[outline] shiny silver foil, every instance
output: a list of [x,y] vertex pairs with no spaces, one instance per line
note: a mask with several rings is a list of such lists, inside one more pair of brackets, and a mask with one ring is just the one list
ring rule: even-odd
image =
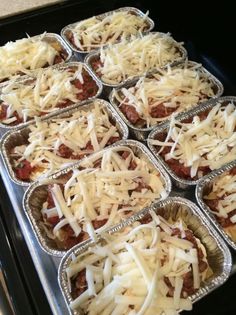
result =
[[[221,238],[211,225],[207,218],[203,216],[199,208],[192,202],[186,199],[178,197],[172,197],[158,203],[140,213],[135,215],[126,221],[112,228],[107,232],[112,233],[122,233],[122,230],[128,225],[132,225],[133,222],[145,217],[151,209],[162,216],[167,220],[171,218],[174,221],[181,217],[187,226],[201,242],[206,249],[208,262],[213,273],[208,279],[201,284],[201,286],[197,292],[190,296],[193,303],[207,295],[221,285],[227,280],[230,274],[232,266],[232,259],[229,249]],[[66,270],[75,256],[77,257],[87,251],[88,249],[96,244],[90,240],[86,243],[74,246],[73,248],[68,251],[61,261],[58,272],[58,279],[61,290],[66,302],[71,315],[83,315],[83,313],[79,311],[72,311],[69,306],[69,305],[73,300],[71,295],[67,277]],[[102,237],[97,242],[103,242]]]
[[[86,159],[87,161],[92,160],[97,153],[94,153],[88,157],[64,169],[53,174],[42,181],[35,182],[28,188],[24,196],[23,205],[34,232],[42,249],[51,255],[58,256],[62,256],[65,254],[65,250],[60,250],[57,245],[55,241],[49,238],[42,227],[42,221],[41,212],[42,204],[45,202],[47,195],[48,184],[52,183],[56,181],[58,182],[64,178],[71,170],[79,168],[80,164]],[[155,159],[149,150],[141,143],[137,141],[131,140],[122,140],[110,146],[111,147],[116,147],[125,146],[129,147],[133,151],[135,155],[146,160],[150,164],[151,168],[159,171],[161,180],[162,179],[165,189],[167,197],[171,190],[171,182],[167,173],[162,167]],[[161,197],[160,199],[154,200],[153,203],[160,201]],[[105,148],[101,153],[106,150]]]

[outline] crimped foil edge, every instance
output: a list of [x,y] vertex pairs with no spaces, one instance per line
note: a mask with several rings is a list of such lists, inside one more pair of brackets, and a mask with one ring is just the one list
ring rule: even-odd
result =
[[[208,284],[204,283],[196,293],[190,296],[193,303],[199,300],[214,290],[225,282],[228,278],[230,274],[232,267],[232,258],[230,252],[228,248],[224,242],[219,236],[215,230],[211,227],[209,222],[207,218],[203,216],[199,208],[192,202],[184,198],[178,197],[170,197],[154,205],[148,209],[144,209],[143,212],[136,214],[127,220],[111,228],[106,232],[113,233],[121,230],[125,227],[142,218],[151,210],[158,211],[159,208],[168,207],[168,205],[176,204],[177,205],[186,207],[197,219],[208,233],[209,233],[209,237],[213,238],[218,250],[220,251],[223,261],[220,261],[221,268],[222,270],[219,275],[215,276],[211,276]],[[77,245],[70,249],[62,259],[59,266],[58,273],[58,280],[61,291],[66,302],[67,307],[71,315],[83,315],[83,313],[76,310],[71,310],[69,304],[73,300],[70,293],[67,280],[66,273],[66,269],[72,260],[72,256],[78,256],[88,250],[88,248],[96,244],[102,240],[102,236],[96,243],[91,241],[86,244]]]
[[[148,135],[154,128],[158,126],[162,126],[162,125],[170,120],[170,116],[166,119],[159,123],[153,126],[144,128],[139,128],[132,124],[120,110],[114,99],[114,93],[120,90],[120,88],[113,88],[113,89],[109,95],[109,100],[124,121],[138,140],[143,141],[147,139]],[[202,75],[207,77],[214,85],[217,89],[217,93],[210,99],[214,99],[220,97],[223,93],[224,89],[222,83],[212,74],[201,65],[198,69],[199,69],[199,71]],[[187,65],[187,67],[196,65],[199,63],[192,61],[181,61],[183,62],[178,62],[171,67],[175,68]],[[145,76],[141,75],[136,78],[131,80],[123,85],[122,88],[125,88],[134,86],[139,79]],[[202,105],[206,103],[208,101],[204,101],[195,105],[190,108],[192,109]],[[190,109],[187,109],[178,113],[175,118],[181,117],[181,113],[182,114],[186,112]],[[149,76],[155,73],[157,71],[153,70],[148,73],[147,76]],[[164,70],[167,67],[163,67]]]
[[[115,88],[119,88],[123,86],[124,84],[128,83],[133,80],[138,78],[139,76],[140,75],[130,77],[123,81],[119,83],[115,84],[109,84],[102,81],[102,80],[96,73],[93,69],[91,65],[92,58],[93,59],[99,57],[99,51],[95,51],[86,55],[84,62],[89,66],[91,70],[97,78],[103,85],[104,87]],[[161,69],[167,66],[168,65],[175,65],[176,63],[184,61],[187,57],[187,52],[185,48],[172,37],[169,34],[171,40],[175,46],[179,51],[181,55],[182,56],[165,65],[159,68]],[[157,32],[152,32],[149,34],[158,34],[162,37],[163,37],[168,34],[167,33]],[[153,70],[149,70],[142,74],[144,75],[152,72]]]
[[[66,43],[70,48],[73,51],[83,56],[87,55],[87,54],[98,50],[99,48],[91,50],[92,51],[85,51],[77,49],[68,39],[67,35],[66,34],[67,31],[71,31],[78,23],[88,20],[90,18],[87,18],[65,26],[61,31],[61,36]],[[94,17],[103,19],[104,18],[114,13],[115,12],[120,12],[125,11],[123,12],[129,11],[133,12],[137,15],[141,17],[143,17],[146,15],[142,11],[134,7],[124,7],[117,9],[113,10],[94,16]],[[146,23],[147,21],[149,27],[148,28],[145,32],[142,32],[142,34],[146,34],[150,32],[153,29],[155,25],[153,20],[148,16],[146,18]],[[104,47],[108,45],[109,44],[102,46]]]
[[[99,102],[104,108],[107,112],[110,118],[114,120],[114,122],[124,141],[128,138],[128,129],[126,125],[111,105],[110,103],[102,99],[95,99],[84,102],[83,104],[79,103],[64,109],[60,113],[55,113],[49,117],[44,116],[41,121],[50,121],[53,119],[59,118],[71,115],[76,112],[82,110],[88,110],[93,107],[94,102]],[[11,144],[14,140],[14,138],[27,132],[30,125],[35,125],[36,123],[33,119],[26,124],[28,125],[21,126],[14,130],[7,132],[3,137],[0,142],[0,152],[2,156],[8,175],[13,182],[17,184],[22,186],[26,186],[30,185],[33,181],[22,181],[15,176],[15,172],[13,171],[11,163],[8,154],[7,146],[10,141]]]
[[[63,64],[57,64],[50,67],[53,69],[57,69],[61,70],[66,69],[70,67],[82,65],[85,70],[91,77],[95,82],[98,88],[97,92],[94,96],[90,97],[86,100],[79,102],[80,105],[82,105],[89,101],[99,97],[102,93],[103,87],[101,83],[94,74],[91,70],[86,64],[82,62],[78,62],[74,61],[75,62],[70,62]],[[33,121],[35,121],[33,119],[29,120],[30,121],[20,123],[17,125],[12,126],[4,124],[0,122],[0,128],[7,130],[14,130],[19,128],[20,127],[24,127],[29,125]],[[47,118],[53,117],[56,113],[57,114],[61,113],[70,108],[72,108],[78,105],[78,103],[73,103],[75,104],[70,105],[65,108],[59,108],[52,112],[44,115],[42,119]],[[24,75],[20,77],[15,81],[17,82],[26,82],[30,80],[34,74],[34,72],[36,76],[37,70],[31,72],[32,76],[28,75]],[[7,82],[3,82],[0,86],[0,94],[1,92],[1,87],[3,87],[6,83]]]
[[[162,125],[155,127],[150,133],[147,140],[147,145],[158,161],[165,169],[170,175],[176,186],[180,188],[185,189],[190,186],[196,185],[201,179],[202,178],[200,178],[196,180],[189,180],[183,179],[177,176],[174,172],[163,159],[162,157],[157,154],[157,150],[154,145],[151,144],[151,140],[155,139],[156,135],[167,130],[169,127],[170,122],[166,121],[168,122],[162,124]],[[216,103],[233,102],[235,103],[235,108],[236,106],[236,97],[234,96],[223,96],[223,97],[212,99],[199,106],[196,108],[191,109],[188,111],[180,114],[177,120],[181,121],[192,117],[206,110],[214,107]]]
[[[65,63],[63,62],[68,62],[72,56],[72,51],[70,48],[59,34],[46,32],[44,33],[33,36],[30,36],[31,39],[35,39],[36,40],[41,38],[42,40],[50,43],[52,40],[60,44],[60,48],[67,54],[66,59],[61,62],[57,65]],[[7,78],[7,81],[11,79],[11,77],[17,75],[15,74],[11,75]],[[0,86],[6,82],[4,81],[2,82],[0,82]],[[18,40],[26,38],[27,39],[26,37],[23,37]],[[36,70],[40,68],[35,69]],[[2,45],[1,47],[3,47]],[[32,71],[34,71],[33,69]]]
[[[107,150],[112,147],[127,146],[134,150],[138,156],[145,156],[152,166],[159,171],[161,177],[164,183],[166,194],[167,197],[171,191],[171,182],[169,176],[162,166],[158,164],[158,163],[149,150],[141,143],[137,141],[133,140],[122,140],[116,143],[115,143],[101,151],[91,154],[89,157],[82,159],[76,163],[57,172],[47,177],[46,180],[51,180],[56,179],[61,176],[66,174],[73,169],[77,169],[84,160],[88,160],[93,158],[100,152]],[[46,240],[45,236],[43,236],[36,220],[32,212],[33,211],[29,201],[32,195],[35,194],[39,195],[41,191],[37,192],[34,192],[45,184],[45,181],[37,181],[28,187],[24,195],[23,200],[23,207],[26,214],[36,237],[41,248],[47,253],[53,256],[62,257],[67,251],[51,248],[47,243],[52,241],[49,238]],[[161,196],[158,200],[154,200],[153,204],[163,199]],[[85,244],[90,241],[89,239],[79,244]],[[143,209],[136,213],[138,214],[143,211]],[[41,211],[38,208],[37,211]],[[132,214],[131,218],[134,216]],[[138,150],[139,154],[137,154]]]
[[228,245],[236,251],[236,242],[232,240],[230,236],[226,233],[222,227],[217,221],[213,213],[210,212],[210,209],[204,201],[203,198],[204,189],[215,179],[219,176],[230,170],[235,167],[236,167],[236,160],[235,160],[231,162],[218,169],[213,171],[209,174],[207,175],[198,182],[196,187],[195,194],[197,201],[200,207],[209,220],[213,225],[218,232]]

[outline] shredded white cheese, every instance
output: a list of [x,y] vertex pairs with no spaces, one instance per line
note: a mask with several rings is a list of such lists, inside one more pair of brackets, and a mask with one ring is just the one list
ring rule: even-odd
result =
[[[29,126],[28,144],[16,146],[11,154],[14,160],[15,166],[25,159],[30,162],[31,166],[37,168],[31,175],[32,180],[47,176],[51,173],[56,171],[80,159],[85,155],[88,155],[103,148],[108,145],[111,138],[119,140],[120,135],[117,129],[111,122],[107,111],[104,105],[95,100],[89,110],[83,109],[79,109],[70,116],[62,118],[55,118],[49,121],[44,122],[39,119],[37,119],[35,124]],[[93,148],[91,144],[93,134],[98,140],[97,147]],[[68,158],[62,154],[64,150],[60,146],[66,146],[70,153]],[[93,125],[92,129],[90,128],[89,117]]]
[[168,146],[171,148],[169,153],[164,154],[164,158],[167,164],[169,159],[174,159],[178,161],[180,165],[190,168],[190,174],[191,178],[197,177],[198,178],[202,177],[201,167],[206,167],[212,170],[216,169],[229,162],[236,159],[236,134],[235,130],[236,124],[236,114],[235,105],[230,102],[226,104],[217,103],[206,115],[206,118],[202,119],[197,115],[193,117],[192,122],[186,123],[178,121],[173,117],[171,121],[168,133],[165,141],[151,140],[151,144],[161,146],[159,153],[163,150],[164,146]]
[[[73,104],[74,103],[79,102],[84,92],[84,87],[82,87],[83,82],[83,78],[82,74],[84,70],[82,63],[76,66],[65,68],[58,68],[52,67],[45,69],[39,69],[32,77],[28,77],[28,79],[10,81],[1,89],[0,100],[2,104],[7,106],[7,112],[6,119],[2,119],[2,123],[9,124],[12,122],[10,120],[16,113],[20,119],[24,122],[37,116],[50,113],[56,110],[65,103]],[[81,83],[81,88],[75,85],[76,80]]]
[[27,73],[27,70],[32,70],[44,67],[46,65],[53,65],[55,57],[58,55],[58,51],[51,45],[45,39],[46,32],[40,36],[36,38],[26,38],[6,43],[4,46],[0,47],[0,81],[7,79],[11,76],[20,73]]
[[[156,229],[160,231],[160,227],[156,219],[144,225],[137,222],[121,231],[109,236],[104,245],[96,245],[95,248],[91,247],[87,252],[73,260],[67,269],[67,276],[72,284],[77,279],[77,286],[80,282],[80,278],[77,278],[77,273],[83,271],[87,274],[91,273],[91,264],[95,268],[92,275],[87,283],[88,289],[69,304],[72,310],[80,309],[85,313],[89,315],[112,314],[124,315],[137,314],[141,315],[146,314],[150,315],[177,314],[181,310],[191,310],[192,304],[189,298],[186,290],[189,286],[185,279],[187,273],[192,272],[193,290],[198,289],[202,281],[206,279],[206,270],[201,273],[198,266],[197,251],[193,242],[182,239],[180,229],[179,245],[183,241],[184,247],[188,241],[190,245],[185,250],[185,254],[180,259],[177,252],[182,249],[178,247],[178,243],[167,242],[172,236],[165,232],[159,232],[159,239],[154,247],[151,246]],[[182,227],[182,230],[187,229],[180,218],[176,223],[168,223],[171,230]],[[203,259],[206,263],[208,268],[206,252],[204,248],[203,255]],[[176,269],[174,262],[177,258],[179,262]],[[198,244],[202,249],[202,245],[199,240],[195,238]],[[162,217],[158,216],[159,222],[164,222]],[[95,261],[94,254],[100,253]],[[110,260],[111,254],[117,259]],[[87,294],[92,291],[94,294]]]
[[148,13],[143,17],[132,13],[128,11],[118,11],[108,15],[102,19],[95,17],[90,18],[85,20],[78,23],[73,27],[71,27],[73,38],[69,40],[72,41],[79,50],[87,52],[100,47],[109,43],[113,44],[125,38],[139,34],[143,32],[148,27],[147,18]]
[[124,40],[120,43],[103,48],[100,51],[100,60],[102,64],[98,69],[101,74],[102,81],[108,84],[118,84],[127,79],[136,76],[146,73],[148,71],[161,67],[182,57],[179,49],[180,45],[175,42],[168,34],[153,33],[130,41]]
[[146,77],[142,77],[133,85],[128,88],[122,88],[119,90],[114,90],[114,99],[118,102],[118,106],[124,104],[135,108],[140,118],[145,121],[145,127],[149,127],[165,120],[173,113],[178,113],[186,110],[197,104],[214,96],[215,94],[213,90],[214,84],[208,77],[201,72],[202,68],[200,64],[185,63],[174,67],[167,67],[166,69],[160,70],[155,74]]
[[[226,233],[236,242],[236,212],[235,214],[236,206],[236,174],[229,171],[225,171],[222,175],[218,176],[212,181],[212,185],[209,193],[204,196],[204,200],[209,203],[210,208],[212,213],[218,218],[220,223],[225,220],[229,220],[228,227],[223,227]],[[213,202],[211,207],[211,202]]]
[[[97,166],[90,167],[90,163],[83,162],[83,170],[74,170],[70,179],[65,183],[63,192],[58,193],[59,186],[56,184],[52,184],[53,199],[55,204],[68,220],[70,225],[73,230],[79,232],[75,225],[77,221],[81,227],[81,231],[86,232],[94,239],[96,237],[92,225],[94,220],[99,221],[99,216],[102,216],[102,220],[107,220],[106,226],[117,223],[121,220],[149,205],[155,200],[160,199],[165,191],[163,180],[160,176],[159,172],[147,161],[144,158],[135,156],[130,148],[121,146],[115,148],[111,148],[99,153],[102,160],[105,159],[106,163],[101,162],[101,166],[96,165],[100,160],[100,156],[92,164]],[[119,152],[123,154],[124,152],[132,155],[132,165],[135,165],[135,169],[129,169],[129,164],[125,170],[119,171],[119,167],[118,158],[121,162],[122,168],[124,168],[123,159]],[[158,189],[150,182],[150,176],[155,176],[159,184]],[[140,190],[144,197],[141,196],[137,197],[131,193],[136,189]],[[152,195],[147,199],[144,194],[152,190]],[[131,209],[126,214],[122,208],[127,206]],[[64,235],[62,230],[61,238],[57,230],[57,237],[62,240]],[[109,220],[112,215],[113,221]],[[42,210],[45,215],[45,210]]]

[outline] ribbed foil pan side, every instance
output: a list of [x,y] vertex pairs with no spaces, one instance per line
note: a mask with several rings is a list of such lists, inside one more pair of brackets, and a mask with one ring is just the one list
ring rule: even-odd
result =
[[[97,92],[94,96],[90,97],[86,100],[79,102],[82,105],[88,101],[97,98],[101,95],[103,87],[99,80],[97,80],[97,78],[91,70],[87,65],[81,62],[67,62],[69,63],[62,64],[58,64],[51,66],[52,69],[65,70],[71,67],[78,67],[82,64],[83,69],[88,73],[96,84],[98,88]],[[16,81],[16,82],[28,84],[26,83],[31,82],[33,77],[33,79],[37,77],[37,70],[33,71],[31,71],[30,75],[26,75],[19,77]],[[0,128],[2,128],[6,130],[14,130],[19,127],[21,126],[22,127],[27,126],[31,124],[32,120],[30,120],[24,123],[20,123],[17,125],[12,126],[4,124],[0,121]],[[54,116],[56,114],[63,112],[69,108],[74,108],[72,107],[77,106],[78,102],[65,108],[59,108],[52,112],[44,115],[43,114],[43,118],[46,118]],[[3,82],[0,86],[0,94],[1,92],[1,88],[3,88],[9,81],[7,82]]]
[[[166,122],[170,120],[170,117],[155,125],[150,127],[144,128],[139,128],[132,124],[122,112],[119,108],[119,104],[116,100],[114,95],[122,89],[120,88],[114,88],[111,92],[109,96],[109,101],[115,108],[129,128],[134,137],[141,141],[146,141],[149,134],[156,126],[159,126]],[[213,89],[215,90],[215,94],[213,98],[219,98],[223,93],[224,89],[222,83],[214,76],[202,66],[198,70],[201,75],[206,77],[209,81],[213,83]],[[198,65],[198,63],[191,61],[186,61],[184,62],[179,62],[172,66],[172,68],[182,68],[186,67],[188,68],[193,67]],[[123,85],[122,88],[129,88],[134,86],[143,76],[139,76],[138,78],[131,80]],[[156,71],[155,70],[146,75],[147,77],[151,77]],[[206,102],[202,102],[195,105],[191,108],[196,108],[196,107],[205,103]],[[184,111],[177,114],[176,118],[180,117],[181,114],[185,112],[190,109]]]
[[[56,42],[61,47],[62,51],[66,53],[66,59],[62,62],[66,62],[69,61],[72,56],[72,52],[70,48],[67,44],[62,38],[61,36],[55,33],[46,33],[43,38],[43,40],[49,43],[54,43]],[[43,35],[38,35],[33,37],[31,37],[37,39],[39,37]]]
[[[170,197],[165,200],[158,203],[140,213],[133,216],[126,221],[119,224],[107,231],[112,234],[115,233],[121,233],[124,228],[132,223],[145,217],[149,213],[150,209],[159,214],[167,220],[171,218],[175,221],[179,218],[182,218],[187,227],[192,230],[195,236],[199,239],[206,249],[207,253],[208,261],[213,273],[211,276],[202,283],[200,289],[190,297],[193,303],[204,297],[221,285],[228,279],[232,268],[232,258],[229,249],[221,238],[211,225],[207,218],[203,216],[201,210],[192,202],[186,199],[179,197]],[[102,237],[98,239],[97,243],[90,241],[85,244],[77,245],[68,251],[61,261],[58,272],[58,281],[69,311],[71,315],[83,315],[83,313],[78,311],[72,311],[68,305],[73,301],[69,288],[66,270],[75,256],[77,257],[86,252],[91,247],[105,240]]]
[[[99,48],[88,51],[81,50],[75,47],[68,38],[68,32],[71,32],[78,23],[85,21],[89,19],[85,19],[68,25],[64,27],[61,31],[61,36],[72,51],[74,51],[79,58],[83,58],[89,53],[93,51],[95,51]],[[103,13],[104,14],[96,15],[95,17],[102,20],[103,19],[111,15],[116,12],[129,12],[133,13],[138,16],[143,17],[145,17],[145,13],[138,9],[133,7],[123,7],[118,9]],[[154,22],[151,18],[147,16],[145,19],[146,23],[147,23],[148,27],[146,31],[141,33],[145,34],[149,33],[154,27],[155,26]]]
[[[99,58],[100,53],[98,52],[100,51],[96,51],[88,54],[85,58],[85,62],[90,68],[94,73],[97,78],[103,85],[106,92],[106,93],[110,92],[112,88],[119,88],[123,86],[125,84],[131,82],[135,79],[139,78],[138,74],[137,76],[130,77],[120,83],[114,84],[110,84],[103,82],[101,78],[97,75],[92,66],[92,64],[93,60]],[[184,61],[187,57],[187,52],[183,46],[180,43],[176,42],[170,35],[169,39],[180,53],[181,57],[178,58],[174,60],[168,65],[174,65],[178,62],[180,62]],[[157,34],[161,37],[163,37],[167,35],[167,34],[159,32],[153,32],[149,34]],[[145,75],[145,74],[153,71],[153,69],[151,69],[145,73],[142,74]],[[162,68],[166,66],[166,65],[163,66],[159,68]],[[119,42],[118,44],[115,45],[119,45]]]
[[[83,161],[93,161],[97,159],[97,157],[102,155],[108,148],[104,149],[104,150],[94,153],[87,157],[72,165],[45,178],[44,180],[36,182],[29,186],[24,196],[23,201],[23,206],[38,241],[42,249],[49,254],[52,255],[61,257],[65,254],[65,250],[59,250],[56,245],[54,241],[49,238],[40,224],[42,225],[42,220],[40,211],[44,202],[45,202],[47,194],[47,190],[48,184],[54,181],[61,182],[66,175],[72,170],[78,168]],[[170,194],[171,190],[171,182],[169,177],[165,170],[159,164],[148,149],[141,143],[137,141],[133,140],[122,140],[108,147],[110,148],[113,147],[116,148],[126,146],[132,149],[135,155],[146,160],[150,165],[154,169],[159,171],[162,180],[165,188],[166,194],[166,198]],[[160,199],[152,201],[155,203],[165,198],[161,196]]]
[[[62,38],[61,36],[55,33],[49,33],[45,32],[45,33],[37,35],[31,37],[29,38],[38,41],[36,40],[41,40],[46,42],[50,44],[56,49],[60,49],[60,51],[64,53],[65,59],[56,65],[62,64],[65,62],[69,61],[72,56],[72,51],[70,48]],[[17,74],[12,74],[6,79],[9,80],[10,80],[12,76],[14,76]],[[2,82],[0,82],[0,86],[6,82],[4,81]]]
[[[27,125],[6,133],[3,137],[0,143],[0,151],[6,168],[9,176],[12,181],[17,184],[24,186],[28,186],[33,181],[22,181],[17,178],[14,171],[12,166],[12,162],[9,156],[12,149],[16,146],[26,144],[29,136],[30,131],[29,126],[32,125],[36,125],[35,121],[30,121]],[[90,111],[94,106],[94,102],[99,103],[107,113],[112,122],[118,130],[121,136],[124,140],[128,138],[128,128],[111,105],[111,104],[104,100],[100,99],[95,99],[91,101],[88,101],[84,104],[75,104],[72,108],[68,109],[64,109],[63,112],[52,115],[49,117],[45,117],[46,115],[42,118],[42,121],[50,122],[52,120],[58,119],[71,116],[78,111]]]
[[[182,189],[185,189],[190,186],[196,185],[200,180],[201,179],[193,180],[189,180],[183,179],[176,175],[174,172],[163,159],[159,154],[158,156],[158,152],[155,146],[151,142],[155,139],[157,135],[163,132],[166,132],[169,128],[169,122],[167,122],[163,124],[154,128],[150,133],[148,137],[147,142],[149,148],[154,155],[158,161],[166,170],[170,175],[176,186]],[[234,96],[224,96],[226,97],[215,98],[217,99],[212,99],[201,105],[186,112],[180,114],[177,120],[181,121],[187,119],[191,118],[200,113],[205,111],[205,110],[213,108],[217,103],[233,102],[236,107],[236,97]]]
[[200,180],[198,183],[196,187],[195,194],[197,201],[200,207],[209,220],[220,234],[229,246],[231,246],[236,252],[236,242],[232,240],[232,238],[226,233],[222,227],[217,221],[214,215],[211,211],[207,204],[204,202],[203,198],[206,193],[210,191],[213,182],[216,178],[235,167],[236,167],[236,160],[234,160],[234,161],[224,166],[219,169],[214,171]]

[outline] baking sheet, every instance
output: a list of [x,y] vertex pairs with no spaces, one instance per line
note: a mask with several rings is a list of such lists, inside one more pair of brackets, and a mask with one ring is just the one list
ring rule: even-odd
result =
[[[52,315],[70,315],[59,287],[57,280],[57,271],[61,258],[53,257],[45,253],[40,247],[37,241],[30,224],[23,210],[22,201],[23,195],[26,189],[13,183],[8,176],[2,160],[0,158],[0,165],[1,175],[7,191],[20,226],[35,266],[52,311]],[[195,189],[192,187],[185,191],[180,189],[174,188],[169,196],[179,196],[184,197],[193,201],[196,203],[195,196]],[[236,255],[233,253],[233,268],[231,274],[236,273]],[[2,131],[0,131],[0,136],[2,136]]]

